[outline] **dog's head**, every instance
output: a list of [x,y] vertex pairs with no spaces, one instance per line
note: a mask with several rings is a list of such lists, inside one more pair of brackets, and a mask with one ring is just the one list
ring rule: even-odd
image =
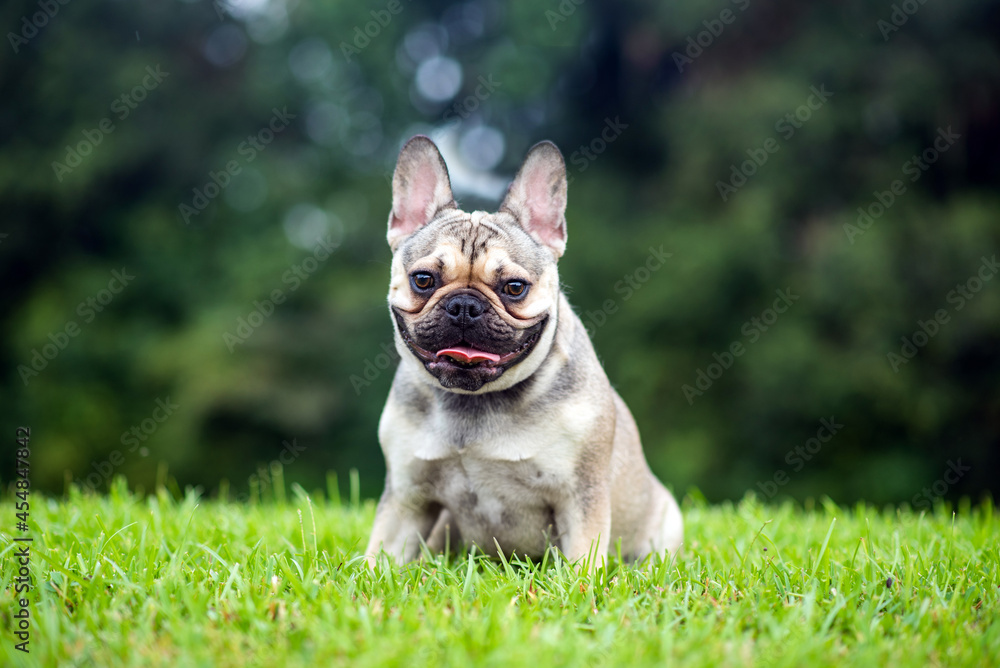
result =
[[424,379],[451,391],[473,393],[503,390],[525,379],[537,369],[552,345],[560,293],[556,262],[565,249],[567,185],[564,159],[554,144],[545,141],[531,148],[497,213],[458,210],[452,194],[446,165],[431,139],[416,135],[402,148],[393,177],[393,205],[389,220],[388,239],[393,255],[388,301],[395,325],[397,348],[404,359],[413,358],[425,369]]

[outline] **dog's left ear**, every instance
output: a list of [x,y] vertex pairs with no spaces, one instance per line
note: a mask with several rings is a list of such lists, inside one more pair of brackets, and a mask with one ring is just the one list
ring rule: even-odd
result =
[[567,201],[567,184],[565,164],[562,154],[553,142],[543,141],[531,147],[500,208],[514,216],[531,236],[551,250],[558,259],[565,250],[567,234],[565,216]]
[[393,253],[401,241],[432,220],[440,210],[456,207],[451,188],[446,165],[435,144],[426,136],[416,135],[405,144],[400,153],[394,173],[392,188],[393,195],[392,210],[389,217],[387,239]]

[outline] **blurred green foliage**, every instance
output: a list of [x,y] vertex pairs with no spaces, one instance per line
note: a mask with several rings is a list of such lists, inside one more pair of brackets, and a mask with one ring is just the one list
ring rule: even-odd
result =
[[[391,327],[384,304],[390,255],[384,241],[391,171],[399,144],[415,132],[431,133],[445,151],[464,208],[492,208],[529,145],[549,137],[562,147],[570,168],[569,245],[560,274],[613,381],[635,413],[653,469],[677,491],[694,484],[710,499],[781,495],[912,502],[996,490],[1000,428],[1000,280],[975,283],[977,271],[1000,250],[1000,69],[998,4],[968,0],[946,3],[638,2],[464,2],[141,2],[7,2],[0,11],[8,42],[0,59],[0,277],[6,293],[0,304],[0,429],[32,426],[34,484],[57,492],[71,478],[103,489],[111,472],[148,488],[162,460],[181,483],[215,488],[225,478],[238,494],[267,483],[267,466],[281,460],[286,477],[317,487],[328,470],[359,469],[363,494],[378,494],[384,469],[375,428],[391,379]],[[942,309],[947,317],[908,360],[904,344]],[[913,164],[942,132],[959,135],[928,164]],[[782,314],[769,313],[779,290],[797,297]],[[815,440],[823,419],[843,425],[828,441]],[[659,247],[672,255],[652,272],[646,260]],[[958,460],[969,471],[947,473]],[[744,354],[725,357],[738,342]]]

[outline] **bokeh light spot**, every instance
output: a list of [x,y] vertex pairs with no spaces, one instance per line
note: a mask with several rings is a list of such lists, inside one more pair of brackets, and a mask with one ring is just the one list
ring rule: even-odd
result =
[[421,96],[428,100],[436,102],[445,102],[454,97],[460,89],[462,82],[462,69],[460,64],[452,58],[444,57],[433,57],[421,63],[417,70],[416,77],[416,83],[417,89]]

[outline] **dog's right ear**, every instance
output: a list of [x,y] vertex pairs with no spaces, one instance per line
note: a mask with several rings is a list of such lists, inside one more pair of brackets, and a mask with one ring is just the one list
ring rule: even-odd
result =
[[426,136],[416,135],[405,144],[400,153],[394,173],[392,187],[393,196],[392,209],[388,223],[388,243],[394,253],[401,241],[432,220],[440,210],[456,207],[445,162],[434,143]]

